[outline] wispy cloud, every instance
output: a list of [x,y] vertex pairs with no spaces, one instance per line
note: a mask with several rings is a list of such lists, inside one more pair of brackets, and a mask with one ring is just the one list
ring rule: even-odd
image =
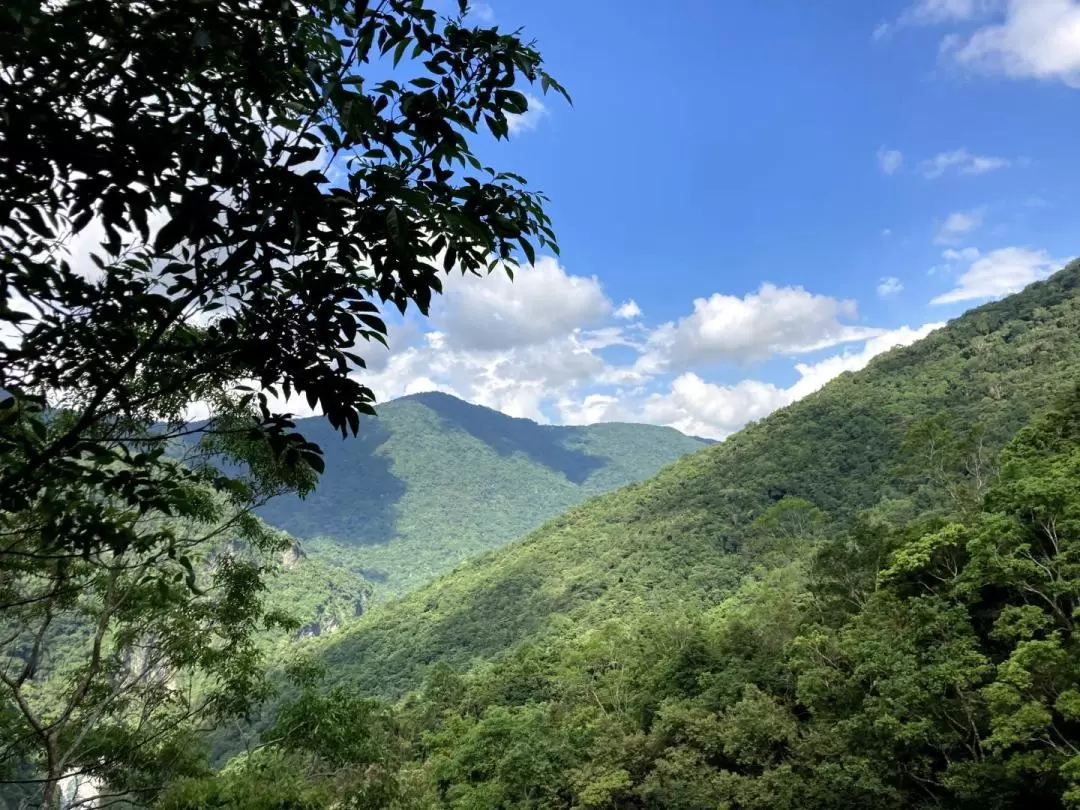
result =
[[959,211],[949,214],[939,227],[934,240],[935,243],[944,245],[957,244],[981,226],[984,214],[984,208],[978,208],[967,211]]
[[469,3],[468,10],[468,14],[479,22],[484,23],[490,23],[494,21],[495,15],[493,7],[489,3],[481,1]]
[[1010,166],[1012,162],[1006,158],[973,154],[964,148],[951,151],[943,152],[928,160],[923,161],[920,165],[920,171],[927,179],[937,179],[951,170],[966,175],[978,175]]
[[876,288],[877,295],[882,298],[891,297],[901,292],[904,288],[902,283],[897,277],[881,277]]
[[899,150],[891,149],[881,146],[876,153],[877,163],[881,172],[887,175],[892,175],[899,171],[903,163],[903,155]]
[[1033,250],[1021,247],[1008,247],[992,251],[984,256],[980,256],[973,261],[967,271],[958,278],[956,286],[951,290],[932,299],[931,304],[945,304],[978,299],[993,298],[1017,292],[1029,284],[1047,277],[1066,264],[1066,260],[1052,258],[1045,250]]

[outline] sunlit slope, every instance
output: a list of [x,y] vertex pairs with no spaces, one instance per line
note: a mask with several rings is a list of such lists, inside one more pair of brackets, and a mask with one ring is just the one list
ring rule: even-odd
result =
[[1074,263],[1059,274],[1016,295],[969,312],[917,344],[882,355],[861,372],[845,374],[814,395],[780,411],[721,443],[682,459],[645,483],[629,486],[575,507],[516,543],[464,565],[403,600],[376,611],[326,643],[324,655],[336,677],[354,679],[374,693],[395,694],[416,684],[426,667],[439,660],[458,666],[496,656],[527,637],[543,644],[613,616],[674,603],[714,603],[739,577],[745,561],[738,550],[748,522],[769,503],[786,495],[807,498],[841,520],[908,486],[900,471],[900,445],[907,427],[916,420],[945,412],[964,424],[982,422],[989,445],[999,446],[1034,412],[1077,379],[1080,368],[1080,264]]

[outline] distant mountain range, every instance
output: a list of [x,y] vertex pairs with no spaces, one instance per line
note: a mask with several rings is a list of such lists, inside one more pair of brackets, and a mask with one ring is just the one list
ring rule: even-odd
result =
[[342,440],[322,418],[298,420],[298,429],[323,449],[326,467],[316,491],[303,500],[295,497],[276,498],[259,511],[262,518],[298,538],[309,557],[359,572],[374,583],[376,596],[407,592],[466,560],[518,538],[569,508],[594,496],[649,477],[671,462],[708,444],[706,440],[688,437],[671,428],[637,424],[609,423],[583,427],[542,425],[471,404],[442,393],[422,393],[379,405],[377,417],[363,420],[359,436]]
[[[1054,276],[1006,299],[970,311],[912,346],[895,349],[873,360],[865,370],[840,376],[816,393],[777,412],[722,442],[676,462],[649,481],[620,489],[572,509],[521,540],[463,566],[404,599],[379,608],[324,642],[329,671],[373,694],[393,696],[418,685],[424,672],[436,661],[464,669],[478,661],[497,660],[529,645],[555,657],[601,626],[631,626],[666,610],[704,611],[724,601],[756,563],[750,539],[754,519],[782,498],[803,498],[824,512],[840,531],[860,510],[875,509],[898,520],[923,509],[926,486],[904,471],[911,451],[903,444],[911,426],[941,418],[963,431],[980,424],[987,454],[992,456],[1030,418],[1077,384],[1080,363],[1080,261]],[[448,495],[460,481],[470,503],[454,515],[476,508],[475,488],[491,487],[482,498],[502,499],[508,486],[518,502],[529,498],[524,480],[487,479],[464,465],[448,463],[429,468],[426,482],[445,476]],[[642,468],[642,443],[653,440],[652,448],[689,446],[684,439],[629,426],[602,426],[577,435],[581,446],[618,435],[626,446],[636,437],[635,456]],[[583,483],[611,480],[614,467],[593,469],[565,458],[560,468]],[[410,418],[436,420],[435,408],[421,415],[428,402],[460,410],[458,403],[428,398],[409,402]],[[520,468],[558,480],[554,460],[544,465],[528,454]],[[525,436],[544,429],[521,427]],[[446,525],[460,520],[446,512]],[[323,498],[343,497],[324,489]]]

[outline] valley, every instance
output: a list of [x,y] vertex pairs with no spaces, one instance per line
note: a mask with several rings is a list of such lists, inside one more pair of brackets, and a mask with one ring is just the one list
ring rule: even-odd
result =
[[0,10],[0,810],[1080,810],[1080,261],[1076,239],[1080,0],[896,0],[868,3],[443,0],[11,0]]
[[[1070,613],[1080,594],[1073,569],[1080,502],[1080,262],[1004,300],[975,309],[910,347],[895,350],[725,441],[688,456],[645,481],[587,501],[502,549],[495,550],[297,650],[326,680],[300,682],[275,718],[261,721],[263,739],[284,735],[272,757],[314,750],[333,762],[339,743],[311,738],[313,717],[359,734],[371,748],[347,748],[344,770],[375,765],[397,775],[381,786],[402,806],[679,808],[880,806],[897,808],[955,806],[1038,797],[1049,806],[1070,786],[1070,752],[1044,737],[1048,728],[1070,740],[1076,667]],[[252,765],[191,789],[244,791],[263,765]],[[279,783],[280,795],[303,799],[304,791]],[[1046,545],[1047,520],[1056,523],[1053,545]]]

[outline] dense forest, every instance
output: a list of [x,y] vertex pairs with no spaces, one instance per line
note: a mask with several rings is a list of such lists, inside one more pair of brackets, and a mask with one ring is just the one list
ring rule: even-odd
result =
[[682,460],[652,480],[588,502],[522,541],[468,566],[372,616],[290,664],[291,694],[261,734],[266,744],[234,759],[217,775],[181,779],[160,799],[162,807],[239,806],[324,807],[346,797],[360,807],[560,808],[1069,807],[1080,805],[1080,658],[1072,632],[1080,590],[1073,545],[1080,526],[1080,389],[1073,373],[1079,349],[1080,263],[1044,283],[968,314],[913,347],[899,349],[724,443]]
[[324,653],[333,673],[356,680],[371,692],[393,697],[416,685],[425,667],[437,659],[458,666],[502,653],[527,637],[553,638],[621,616],[627,611],[709,607],[725,597],[746,572],[746,533],[756,517],[783,497],[805,499],[844,526],[863,510],[874,509],[898,516],[918,514],[931,479],[906,472],[913,425],[948,418],[935,429],[965,435],[979,425],[978,445],[995,453],[1022,425],[1070,384],[1080,359],[1079,265],[1005,300],[975,309],[914,345],[882,355],[861,372],[840,377],[819,392],[743,430],[722,443],[682,459],[647,482],[621,489],[566,512],[517,544],[483,558],[367,618],[349,632],[330,641]]
[[[545,195],[517,172],[487,165],[493,150],[570,97],[523,31],[498,22],[494,8],[418,0],[145,0],[14,0],[0,4],[0,796],[0,810],[103,808],[258,810],[839,810],[843,808],[1080,808],[1080,545],[1080,308],[1080,259],[1054,274],[1047,251],[987,287],[985,257],[957,237],[980,227],[988,206],[944,218],[934,244],[978,259],[935,304],[998,298],[715,443],[644,425],[543,426],[430,392],[379,406],[364,347],[389,343],[389,326],[428,317],[448,278],[518,272],[560,252]],[[679,373],[654,347],[697,356],[673,335],[711,306],[746,308],[769,294],[694,299],[694,315],[647,330],[635,300],[608,299],[596,278],[571,280],[598,305],[568,325],[571,346],[643,351],[619,379],[642,384],[644,367]],[[788,287],[794,297],[824,310],[826,340],[769,341],[764,357],[884,332],[855,324],[855,303]],[[922,179],[986,173],[1012,163],[959,150],[918,164]],[[924,5],[874,33],[970,12]],[[484,346],[508,344],[533,325],[525,314]],[[881,146],[880,173],[900,174],[904,155]],[[444,333],[430,331],[428,349],[453,350]],[[897,295],[901,280],[883,276],[877,294]],[[603,58],[625,70],[626,53],[607,50]]]
[[361,417],[374,416],[375,393],[362,373],[368,343],[387,343],[386,312],[427,314],[447,275],[504,273],[559,249],[542,194],[517,173],[486,166],[475,152],[480,141],[508,139],[515,120],[542,105],[536,95],[570,99],[532,43],[495,25],[475,24],[464,1],[436,10],[417,0],[262,2],[79,0],[62,3],[17,0],[0,5],[0,486],[0,791],[7,804],[58,807],[79,803],[148,805],[172,780],[199,765],[202,733],[241,721],[274,692],[267,665],[281,660],[277,646],[364,611],[369,582],[331,559],[313,560],[289,536],[256,516],[275,497],[310,494],[327,464],[323,449],[299,431],[290,402],[300,401],[342,437],[359,433]]
[[322,448],[326,466],[318,488],[302,499],[294,495],[272,499],[257,511],[268,522],[299,538],[308,557],[356,571],[372,581],[376,596],[398,594],[422,585],[471,557],[514,540],[589,497],[649,477],[671,461],[706,444],[669,428],[611,423],[580,427],[540,425],[435,392],[409,396],[380,405],[378,417],[363,417],[358,437],[343,440],[318,419],[297,420],[298,429]]

